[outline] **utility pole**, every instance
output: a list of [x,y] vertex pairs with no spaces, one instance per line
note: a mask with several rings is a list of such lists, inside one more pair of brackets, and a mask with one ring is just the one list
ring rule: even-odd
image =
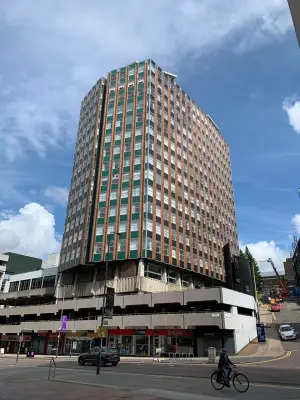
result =
[[259,305],[257,299],[257,289],[255,273],[253,265],[251,261],[249,261],[251,272],[252,278],[254,289],[254,297],[257,308],[257,323],[260,323],[260,314]]
[[58,335],[57,345],[56,354],[56,359],[58,356],[60,342],[60,340],[62,325],[62,320],[64,304],[65,294],[65,285],[63,285],[63,293],[62,302],[62,306],[60,314],[60,327]]
[[[105,270],[104,287],[103,302],[102,306],[101,321],[101,327],[103,327],[105,316],[106,297],[107,287],[108,264],[108,255],[110,250],[111,236],[111,235],[115,235],[120,236],[120,233],[112,232],[111,231],[108,235],[108,239],[106,255],[105,260]],[[103,339],[102,334],[101,332],[101,337],[98,355],[97,360],[97,366],[96,375],[100,375],[101,355],[101,350],[103,343]]]

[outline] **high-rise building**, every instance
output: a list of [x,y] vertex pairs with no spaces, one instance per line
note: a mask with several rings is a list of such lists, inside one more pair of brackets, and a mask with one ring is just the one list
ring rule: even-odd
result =
[[144,60],[110,72],[106,79],[101,78],[82,101],[69,197],[60,260],[60,272],[87,271],[93,263],[100,267],[108,256],[112,270],[110,279],[137,275],[156,279],[172,285],[199,287],[214,280],[225,281],[222,247],[229,242],[232,254],[238,254],[235,213],[228,146],[215,123],[182,89],[176,82],[176,76],[163,70],[151,60]]
[[299,45],[300,47],[300,4],[299,0],[288,0],[288,2],[292,18],[293,21],[296,34]]

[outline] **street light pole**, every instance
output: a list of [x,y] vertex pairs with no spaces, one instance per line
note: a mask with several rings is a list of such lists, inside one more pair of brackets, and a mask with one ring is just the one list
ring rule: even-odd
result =
[[[120,234],[121,233],[114,232],[110,232],[108,235],[107,249],[106,253],[105,262],[105,268],[104,287],[103,300],[101,318],[101,327],[103,327],[105,316],[106,295],[107,289],[107,285],[108,265],[108,255],[110,250],[111,236],[111,235],[115,235],[119,236]],[[98,355],[97,360],[97,366],[96,375],[100,374],[101,354],[101,350],[103,342],[102,332],[101,337]]]
[[60,338],[62,325],[62,320],[64,304],[65,292],[65,287],[63,284],[63,293],[62,302],[62,306],[60,314],[60,327],[58,335],[57,345],[56,354],[56,359],[58,356],[60,342]]

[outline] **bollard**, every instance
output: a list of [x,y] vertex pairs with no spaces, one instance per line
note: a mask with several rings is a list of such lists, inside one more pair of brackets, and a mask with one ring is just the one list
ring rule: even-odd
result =
[[215,363],[216,361],[216,348],[212,347],[209,347],[208,350],[208,363]]

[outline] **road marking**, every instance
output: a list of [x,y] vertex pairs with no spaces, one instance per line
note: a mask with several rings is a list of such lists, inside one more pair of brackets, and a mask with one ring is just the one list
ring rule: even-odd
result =
[[274,358],[269,360],[258,361],[254,362],[245,362],[237,363],[237,365],[243,365],[243,366],[259,364],[268,363],[284,359],[290,356],[291,356],[292,352],[291,351],[287,351],[285,354],[279,357]]

